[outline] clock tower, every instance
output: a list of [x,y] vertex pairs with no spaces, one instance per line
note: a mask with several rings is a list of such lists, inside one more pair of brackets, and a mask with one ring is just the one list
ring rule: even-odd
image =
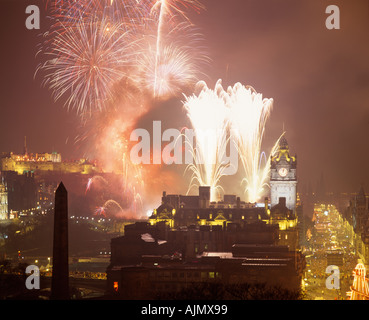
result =
[[271,200],[271,207],[275,206],[281,202],[280,198],[284,198],[282,202],[285,203],[286,207],[291,210],[295,213],[296,206],[297,188],[296,163],[296,156],[290,156],[288,144],[286,139],[283,135],[279,142],[279,146],[277,151],[271,159],[271,173],[270,178]]

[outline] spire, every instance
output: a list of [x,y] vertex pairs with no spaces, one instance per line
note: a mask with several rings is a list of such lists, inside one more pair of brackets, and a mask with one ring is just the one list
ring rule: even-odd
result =
[[28,154],[27,147],[26,136],[24,136],[24,155],[27,155]]
[[363,198],[365,198],[365,194],[364,189],[362,183],[359,191],[358,196],[358,197]]
[[356,197],[356,201],[361,204],[365,204],[366,202],[366,196],[364,190],[363,185],[361,185],[360,189]]
[[283,135],[280,140],[279,143],[279,149],[288,149],[288,143],[284,135]]

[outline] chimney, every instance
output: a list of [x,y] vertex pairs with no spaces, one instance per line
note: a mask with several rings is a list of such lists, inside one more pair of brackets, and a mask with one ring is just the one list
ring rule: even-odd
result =
[[166,191],[163,191],[162,198],[162,204],[167,203],[167,200]]
[[63,183],[61,182],[56,190],[55,195],[54,225],[53,257],[51,292],[51,299],[58,300],[65,300],[69,299],[69,277],[68,254],[68,200],[67,191]]
[[286,207],[286,198],[284,197],[279,197],[279,204],[285,207]]
[[210,186],[200,186],[199,189],[199,207],[202,208],[208,208],[210,204]]
[[237,209],[240,209],[240,204],[241,200],[240,202],[240,197],[237,197],[236,204]]

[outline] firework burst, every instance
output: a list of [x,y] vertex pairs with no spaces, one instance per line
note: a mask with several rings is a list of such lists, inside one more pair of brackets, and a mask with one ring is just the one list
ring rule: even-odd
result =
[[86,192],[91,190],[93,184],[97,181],[102,182],[105,186],[107,183],[106,179],[105,179],[102,177],[98,175],[91,177],[90,179],[89,177],[87,184],[86,183],[86,187],[85,194]]
[[167,98],[179,93],[184,88],[197,82],[202,68],[208,61],[205,51],[200,45],[203,40],[185,14],[184,8],[198,10],[202,7],[198,1],[163,1],[115,0],[83,1],[50,1],[49,6],[52,13],[50,17],[54,22],[49,31],[44,34],[40,51],[47,60],[39,65],[36,72],[43,72],[44,76],[43,84],[51,90],[55,101],[64,98],[66,108],[76,110],[78,114],[104,110],[108,103],[114,103],[115,96],[123,93],[119,89],[120,82],[128,80],[139,89],[150,90],[155,98]]
[[50,51],[44,54],[50,58],[37,69],[45,73],[44,85],[51,89],[55,100],[66,97],[65,105],[69,108],[75,109],[79,113],[96,110],[104,110],[107,103],[111,103],[114,98],[113,90],[114,84],[127,77],[127,69],[131,63],[130,59],[132,44],[129,34],[124,25],[118,24],[112,25],[105,20],[95,20],[87,24],[81,21],[73,28],[66,26],[63,32],[57,33],[51,45]]
[[160,56],[156,55],[157,50],[156,43],[156,36],[152,34],[147,34],[143,40],[139,43],[140,48],[137,61],[139,66],[138,71],[141,87],[153,93],[153,97],[163,99],[181,94],[187,88],[194,87],[201,77],[206,75],[201,71],[210,62],[205,49],[202,45],[202,36],[197,32],[195,28],[186,22],[184,22],[175,26],[166,36],[166,39],[161,42]]
[[46,7],[50,12],[50,18],[56,23],[59,21],[68,22],[72,25],[82,18],[85,20],[97,16],[99,17],[108,16],[110,20],[114,22],[125,23],[131,27],[134,28],[142,24],[142,20],[149,14],[151,9],[150,5],[151,4],[144,0],[77,0],[79,1],[71,0],[46,0]]
[[167,70],[165,70],[163,75],[163,64],[171,63],[168,59],[168,48],[165,44],[168,32],[172,28],[178,23],[177,18],[179,17],[190,23],[189,19],[182,8],[184,7],[187,9],[191,7],[198,11],[202,7],[201,3],[196,0],[155,0],[151,10],[151,14],[156,22],[157,25],[156,30],[156,42],[154,51],[154,62],[153,93],[154,97],[160,96],[163,87],[167,87]]

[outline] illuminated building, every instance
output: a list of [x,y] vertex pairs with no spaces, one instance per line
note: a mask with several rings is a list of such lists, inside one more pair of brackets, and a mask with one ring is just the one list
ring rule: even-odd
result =
[[365,264],[369,264],[369,204],[368,199],[364,191],[363,185],[359,191],[350,201],[348,206],[343,214],[343,223],[345,227],[345,231],[347,239],[353,246],[356,252]]
[[7,153],[3,153],[0,157],[0,170],[7,183],[8,191],[8,208],[12,216],[33,214],[34,211],[39,210],[43,212],[51,207],[54,201],[55,190],[60,181],[70,181],[71,184],[77,186],[79,182],[85,179],[80,175],[94,175],[97,173],[101,174],[102,170],[92,163],[85,159],[81,159],[73,161],[62,161],[62,157],[60,153],[55,152],[47,153],[30,153],[27,147],[25,138],[23,154]]
[[278,204],[281,197],[285,198],[285,203],[288,209],[293,210],[294,214],[296,209],[297,195],[297,187],[296,164],[296,156],[290,156],[289,149],[287,141],[284,136],[280,139],[278,151],[271,159],[270,187],[271,189],[271,207],[272,207]]
[[293,250],[297,249],[300,245],[299,240],[299,233],[297,211],[297,179],[296,168],[297,164],[296,160],[296,156],[291,156],[286,138],[283,136],[280,140],[278,149],[275,155],[271,158],[270,179],[270,207],[271,205],[269,223],[278,224],[280,232],[280,245],[288,245]]
[[235,195],[224,194],[223,201],[215,202],[210,202],[210,186],[200,186],[198,195],[179,195],[163,193],[161,205],[153,211],[149,219],[150,224],[154,225],[159,222],[165,222],[172,228],[178,228],[184,226],[196,225],[205,226],[218,226],[225,227],[230,223],[236,223],[241,225],[259,222],[263,222],[267,224],[277,225],[279,229],[279,245],[288,245],[292,251],[300,247],[299,240],[299,233],[297,212],[297,196],[296,157],[290,156],[288,145],[286,139],[282,137],[278,150],[271,160],[271,204],[266,197],[263,203],[247,203],[241,200]]
[[80,186],[81,181],[85,180],[87,175],[92,176],[96,174],[101,174],[102,170],[95,164],[83,159],[72,161],[62,161],[62,157],[60,153],[55,152],[47,153],[30,153],[27,147],[25,139],[24,150],[24,154],[6,153],[0,154],[0,171],[7,184],[9,218],[13,218],[25,215],[30,215],[47,212],[53,205],[56,187],[60,181],[64,181],[77,188],[71,190],[72,194]]
[[309,240],[308,225],[311,219],[306,215],[304,215],[304,206],[301,197],[301,193],[297,193],[296,214],[297,218],[297,222],[298,236],[300,248],[303,249],[307,247],[309,243]]
[[163,191],[162,204],[154,210],[149,218],[150,223],[153,225],[161,221],[167,222],[170,227],[176,227],[194,225],[202,225],[215,226],[213,225],[225,226],[229,223],[241,223],[245,222],[250,223],[262,220],[269,220],[268,212],[265,208],[265,204],[259,205],[249,203],[241,202],[239,197],[232,195],[225,195],[224,201],[216,202],[210,202],[210,187],[199,187],[199,196],[168,195]]
[[225,226],[229,223],[254,222],[260,220],[269,220],[268,207],[265,207],[265,204],[246,203],[242,201],[235,195],[225,195],[223,201],[215,202],[210,202],[210,187],[204,186],[199,186],[199,195],[179,195],[167,194],[164,190],[162,198],[162,204],[157,208],[153,210],[152,215],[148,218],[152,225],[160,221],[166,221],[169,225],[174,227],[187,226],[194,224],[199,225],[214,225]]
[[81,159],[74,161],[62,161],[60,153],[52,152],[54,153],[50,153],[22,154],[24,155],[16,154],[12,153],[3,155],[0,159],[0,171],[14,171],[20,174],[27,172],[33,172],[37,174],[48,174],[49,172],[70,173],[93,174],[101,171],[96,166],[85,159]]
[[349,288],[351,289],[348,293],[347,291],[348,300],[369,300],[369,293],[368,280],[366,277],[366,271],[365,267],[362,263],[358,263],[353,272],[354,279],[353,281],[353,285]]
[[2,171],[0,174],[2,180],[5,181],[7,187],[8,205],[8,211],[16,211],[18,212],[26,210],[31,210],[37,207],[37,188],[34,175],[32,172],[26,172],[22,174],[12,171]]
[[234,195],[225,195],[223,201],[217,202],[209,202],[210,187],[199,187],[199,196],[168,195],[163,191],[162,203],[158,208],[154,209],[149,219],[151,226],[161,222],[165,223],[172,228],[177,228],[192,226],[218,226],[225,229],[228,225],[235,224],[245,226],[257,223],[267,225],[274,225],[279,231],[279,245],[287,245],[294,251],[298,246],[298,241],[297,218],[293,211],[287,208],[285,202],[285,198],[280,198],[280,202],[273,207],[269,208],[268,197],[262,204],[246,203],[242,201]]
[[59,184],[55,181],[50,181],[44,178],[40,178],[38,179],[37,180],[37,201],[40,206],[45,208],[49,206],[49,204],[54,202],[55,192]]
[[368,202],[367,201],[363,186],[362,185],[358,193],[353,200],[350,205],[351,206],[353,222],[353,227],[356,233],[362,232],[365,226],[369,216]]
[[297,223],[298,221],[297,216],[293,210],[287,208],[284,196],[279,198],[279,203],[270,208],[270,215],[268,223],[274,225],[278,225],[279,233],[279,244],[289,246],[290,250],[295,250],[299,248],[299,231]]
[[4,181],[3,177],[1,182],[0,180],[0,220],[7,219],[8,217],[8,194],[6,184]]

